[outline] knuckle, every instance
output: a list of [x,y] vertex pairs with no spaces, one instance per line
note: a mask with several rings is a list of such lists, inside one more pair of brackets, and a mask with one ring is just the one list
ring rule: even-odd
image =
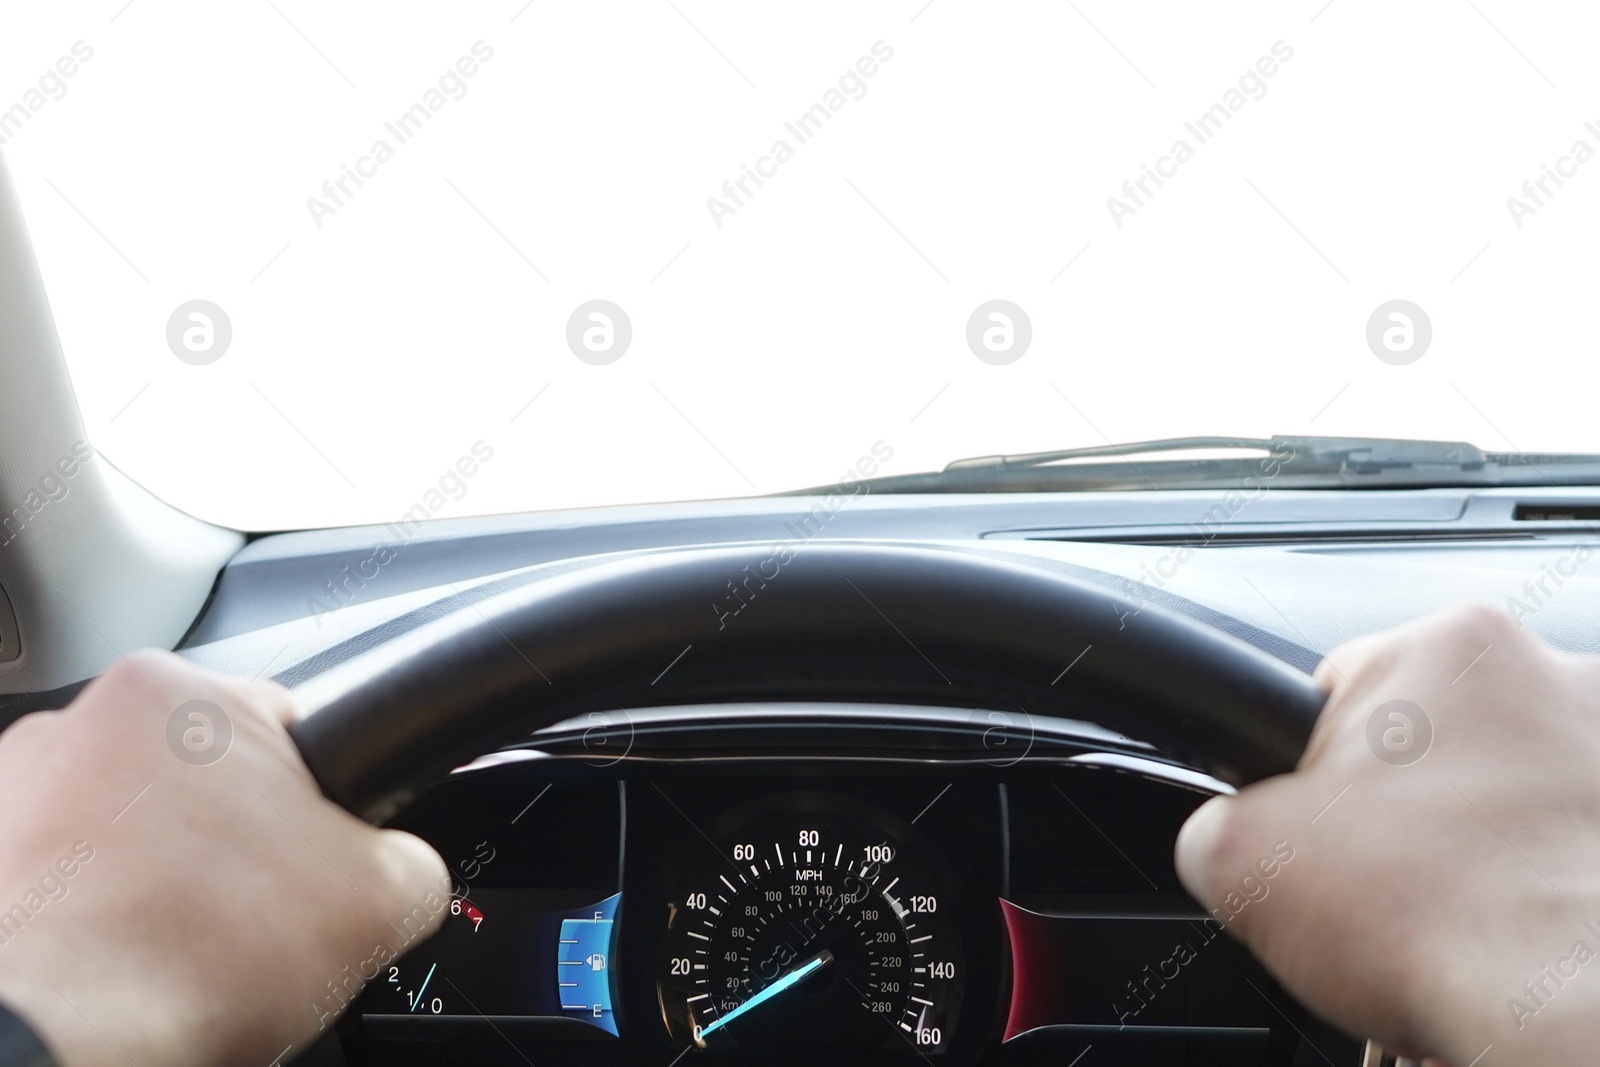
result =
[[230,681],[231,685],[235,686],[242,701],[262,716],[275,724],[292,722],[300,717],[300,706],[296,697],[288,689],[268,679],[248,682]]
[[100,685],[119,690],[135,687],[144,688],[148,686],[151,674],[159,671],[161,665],[159,660],[150,650],[138,650],[119,657],[109,665],[99,678]]
[[1359,636],[1347,641],[1331,651],[1319,665],[1318,670],[1323,678],[1333,677],[1326,683],[1333,694],[1354,688],[1360,680],[1381,674],[1393,667],[1400,657],[1400,647],[1406,640],[1406,632],[1403,627]]
[[177,691],[182,672],[196,669],[170,652],[151,649],[141,649],[122,655],[107,668],[85,693],[112,698],[104,701],[74,701],[98,706],[102,704],[123,716],[137,709],[150,710],[167,704],[172,693]]
[[1436,616],[1441,636],[1463,644],[1475,644],[1480,647],[1487,644],[1506,643],[1521,639],[1525,636],[1509,613],[1501,606],[1485,602],[1467,602],[1444,610]]
[[131,679],[142,683],[168,680],[175,675],[194,671],[198,669],[174,653],[166,650],[154,648],[142,648],[130,652],[120,657],[114,667],[130,672]]

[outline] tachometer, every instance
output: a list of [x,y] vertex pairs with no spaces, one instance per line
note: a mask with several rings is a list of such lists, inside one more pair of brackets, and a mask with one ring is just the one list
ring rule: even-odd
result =
[[932,1055],[945,1051],[960,1008],[964,975],[958,934],[941,909],[941,890],[927,866],[885,828],[886,818],[842,816],[838,811],[808,810],[802,802],[794,813],[768,813],[705,836],[716,848],[691,867],[676,898],[670,901],[657,978],[657,992],[664,1019],[674,1038],[695,1046],[881,1048]]

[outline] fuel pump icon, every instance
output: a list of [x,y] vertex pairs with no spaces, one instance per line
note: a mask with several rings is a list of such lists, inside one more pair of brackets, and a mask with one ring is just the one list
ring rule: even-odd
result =
[[596,972],[605,970],[606,966],[606,956],[602,953],[594,953],[585,958],[585,963],[589,966],[591,970]]

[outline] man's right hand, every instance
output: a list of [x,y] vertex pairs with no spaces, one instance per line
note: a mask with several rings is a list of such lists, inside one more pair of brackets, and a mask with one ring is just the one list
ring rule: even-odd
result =
[[1475,607],[1449,611],[1349,643],[1331,654],[1316,674],[1331,695],[1298,770],[1202,805],[1185,826],[1176,847],[1180,875],[1197,900],[1216,908],[1275,842],[1288,841],[1296,858],[1277,871],[1267,896],[1242,908],[1227,925],[1305,1005],[1349,1031],[1462,1066],[1592,1063],[1600,1046],[1600,660],[1554,651],[1496,609]]

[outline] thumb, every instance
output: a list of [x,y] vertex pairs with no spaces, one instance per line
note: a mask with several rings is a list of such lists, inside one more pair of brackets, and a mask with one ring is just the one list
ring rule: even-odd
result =
[[1239,801],[1236,797],[1221,795],[1212,798],[1195,810],[1180,829],[1175,846],[1175,866],[1181,882],[1190,895],[1207,908],[1215,907],[1224,892],[1227,842],[1238,836],[1230,830],[1235,825]]
[[437,907],[427,906],[419,912],[429,917],[429,933],[443,923],[453,885],[445,862],[433,848],[419,837],[399,830],[376,830],[375,852],[378,864],[385,873],[393,896],[412,914],[418,911],[411,906],[441,900]]

